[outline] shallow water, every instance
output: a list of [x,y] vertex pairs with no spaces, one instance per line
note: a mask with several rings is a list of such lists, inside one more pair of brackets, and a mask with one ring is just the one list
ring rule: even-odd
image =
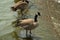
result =
[[[28,12],[28,15],[27,15],[29,18],[34,18],[34,14],[36,14],[38,10],[39,12],[41,12],[41,17],[37,19],[39,19],[38,21],[39,21],[39,26],[36,29],[32,30],[33,35],[35,36],[34,40],[59,40],[54,31],[52,30],[52,28],[49,22],[47,22],[47,19],[45,18],[47,16],[47,11],[45,11],[47,9],[47,6],[45,5],[46,0],[44,1],[43,0],[38,0],[36,1],[36,0],[33,0],[33,1],[30,0],[30,4],[29,5],[34,5],[29,8],[29,12]],[[12,22],[16,20],[17,12],[14,12],[10,8],[15,3],[13,2],[14,0],[0,0],[0,40],[15,40],[15,38],[12,36],[12,32],[16,30],[16,28],[13,27]],[[31,2],[33,2],[31,3]],[[39,6],[39,5],[41,5]],[[43,3],[44,2],[44,3]],[[40,3],[40,4],[39,3]],[[36,39],[35,39],[36,38]]]

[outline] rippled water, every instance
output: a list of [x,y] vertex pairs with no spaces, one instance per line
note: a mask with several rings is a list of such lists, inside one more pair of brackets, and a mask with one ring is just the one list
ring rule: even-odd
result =
[[13,3],[13,0],[0,0],[0,36],[5,35],[5,34],[13,31],[15,29],[13,28],[12,27],[11,22],[16,18],[13,16],[14,14],[11,10],[10,8]]
[[[11,33],[16,30],[16,29],[13,27],[12,22],[16,20],[17,12],[14,12],[10,8],[14,4],[14,0],[0,0],[0,40],[16,40],[13,37]],[[42,16],[43,16],[42,18],[40,17],[39,21],[40,23],[39,23],[40,24],[39,27],[37,27],[35,30],[32,31],[34,35],[35,34],[35,36],[36,36],[37,40],[40,40],[40,36],[42,39],[41,40],[57,40],[56,37],[55,33],[52,31],[52,29],[50,29],[51,28],[50,25],[47,23],[47,21],[45,21],[45,19],[41,19],[47,15],[45,14],[45,9],[48,7],[45,7],[45,4],[42,3],[42,2],[44,2],[43,0],[37,0],[39,3],[42,3],[42,5],[40,4],[41,6],[37,6],[37,4],[34,3],[36,0],[34,0],[32,1],[32,0],[30,0],[31,1],[29,5],[35,4],[32,7],[29,8],[29,12],[28,12],[28,15],[27,15],[29,18],[34,18],[34,14],[36,14],[37,13],[37,11],[40,11],[41,10],[42,12],[41,14],[42,14]],[[41,10],[41,8],[43,9]],[[43,11],[42,10],[43,10]],[[47,13],[47,12],[46,13]]]

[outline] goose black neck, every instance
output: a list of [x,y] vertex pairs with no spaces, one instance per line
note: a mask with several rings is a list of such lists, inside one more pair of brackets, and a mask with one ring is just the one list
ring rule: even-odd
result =
[[37,21],[38,15],[35,15],[34,22],[37,22],[38,20]]

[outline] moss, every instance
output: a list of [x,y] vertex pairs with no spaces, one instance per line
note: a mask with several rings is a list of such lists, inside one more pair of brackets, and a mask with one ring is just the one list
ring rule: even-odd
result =
[[12,34],[15,39],[18,40],[19,40],[19,38],[17,34],[18,33],[14,31]]

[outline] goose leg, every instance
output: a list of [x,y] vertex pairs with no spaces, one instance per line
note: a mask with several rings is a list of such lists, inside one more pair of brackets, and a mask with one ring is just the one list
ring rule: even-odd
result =
[[31,38],[31,34],[32,34],[30,29],[30,36]]

